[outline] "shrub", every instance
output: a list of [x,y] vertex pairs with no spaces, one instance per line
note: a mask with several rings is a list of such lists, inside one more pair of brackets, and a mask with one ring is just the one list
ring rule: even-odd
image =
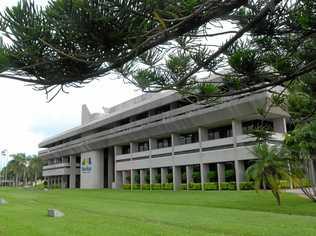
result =
[[129,183],[131,179],[131,177],[130,176],[126,176],[126,179]]
[[290,188],[290,182],[287,180],[281,180],[280,183],[280,188],[282,189],[286,189]]
[[152,190],[161,190],[161,184],[160,184],[156,183],[158,184],[152,184]]
[[201,190],[201,183],[190,183],[189,185],[189,189],[192,190]]
[[60,189],[61,187],[61,186],[57,184],[54,184],[49,187],[52,189]]
[[139,190],[140,188],[140,184],[133,184],[132,186],[133,190]]
[[216,182],[209,182],[204,184],[204,189],[207,190],[218,190],[218,183]]
[[234,182],[223,182],[221,183],[220,184],[220,189],[223,190],[236,190],[236,183]]
[[253,181],[249,181],[247,182],[240,182],[240,190],[251,190],[255,189],[254,183]]
[[293,184],[294,189],[295,188],[306,187],[311,187],[311,184],[309,180],[307,179],[302,179],[301,182],[302,186],[298,185],[300,184],[295,181]]
[[42,183],[35,185],[34,188],[40,190],[42,190],[46,188],[47,184],[45,187],[45,184],[43,183]]
[[171,183],[164,183],[166,184],[162,184],[162,189],[165,190],[173,190],[173,184]]
[[215,171],[209,171],[207,176],[209,181],[212,182],[212,181],[216,181],[217,177],[217,172]]
[[194,183],[198,183],[201,182],[201,177],[200,172],[195,171],[195,172],[192,173],[192,178]]
[[142,190],[150,190],[150,184],[143,184],[142,186]]
[[130,190],[131,189],[131,185],[129,184],[123,184],[122,187],[124,190]]
[[187,190],[187,184],[181,184],[180,186],[180,190]]

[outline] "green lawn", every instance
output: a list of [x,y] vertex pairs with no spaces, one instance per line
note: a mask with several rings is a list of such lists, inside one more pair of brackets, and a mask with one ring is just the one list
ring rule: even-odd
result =
[[[270,235],[290,235],[301,236],[305,235],[316,236],[316,204],[292,194],[282,194],[282,207],[277,207],[270,192],[239,192],[235,191],[219,192],[171,192],[167,191],[137,192],[101,190],[53,190],[48,192],[31,190],[15,189],[0,189],[0,197],[8,200],[10,204],[0,206],[0,236],[31,236],[42,235],[46,236],[73,235],[93,236],[108,235],[222,235],[245,235],[249,236]],[[47,208],[57,208],[65,213],[65,218],[48,218],[47,213]]]

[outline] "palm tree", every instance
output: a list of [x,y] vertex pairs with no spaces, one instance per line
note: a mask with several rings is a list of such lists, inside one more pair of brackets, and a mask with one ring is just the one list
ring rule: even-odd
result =
[[281,203],[280,194],[280,180],[289,177],[288,170],[287,161],[282,158],[282,150],[274,146],[270,146],[267,143],[257,144],[254,149],[253,153],[258,159],[246,171],[248,178],[255,180],[255,187],[257,191],[260,189],[261,185],[268,185],[271,189],[272,193],[276,200],[278,205],[282,204]]
[[36,185],[37,179],[41,177],[42,173],[42,166],[43,164],[41,159],[37,156],[34,155],[29,157],[30,158],[29,160],[28,171],[30,178],[33,178],[33,180],[35,183]]
[[14,159],[10,161],[8,165],[11,171],[14,173],[15,177],[15,185],[17,186],[21,179],[25,182],[26,180],[27,163],[27,159],[25,154],[23,153],[17,153],[19,154],[14,154],[10,156]]

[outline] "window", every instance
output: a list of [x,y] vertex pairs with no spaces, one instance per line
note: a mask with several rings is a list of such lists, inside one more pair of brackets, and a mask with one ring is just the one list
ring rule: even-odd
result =
[[273,131],[273,123],[271,121],[253,120],[251,121],[243,122],[242,125],[243,133],[246,134],[250,133],[252,130],[257,129],[261,127],[263,127],[268,131]]
[[122,154],[129,154],[130,152],[130,145],[126,145],[122,146]]
[[198,134],[197,132],[195,133],[184,134],[180,136],[180,145],[194,143],[198,142]]
[[170,111],[170,106],[169,104],[167,105],[156,108],[153,110],[152,109],[152,114],[156,115],[159,114],[169,111]]
[[216,128],[208,129],[208,140],[220,139],[223,138],[232,137],[232,126],[224,126],[226,127],[222,127]]
[[147,141],[148,142],[144,142],[138,143],[138,152],[147,151],[149,150],[149,142]]
[[160,148],[170,147],[171,145],[171,139],[169,136],[168,138],[164,138],[160,139],[157,140],[157,146],[158,150]]

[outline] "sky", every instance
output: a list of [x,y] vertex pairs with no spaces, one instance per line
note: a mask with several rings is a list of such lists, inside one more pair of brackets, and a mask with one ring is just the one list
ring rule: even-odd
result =
[[[78,88],[68,89],[69,94],[60,94],[52,101],[48,103],[44,92],[34,91],[32,87],[21,82],[0,78],[0,159],[2,150],[7,149],[9,155],[20,152],[25,153],[30,155],[38,153],[38,143],[48,137],[76,126],[80,125],[81,113],[81,108],[82,104],[87,104],[91,112],[102,112],[102,107],[110,107],[141,94],[141,92],[131,85],[125,84],[120,80],[110,77],[102,78],[87,85],[83,88]],[[17,0],[0,0],[0,11],[2,11],[8,6],[16,4]],[[46,0],[39,0],[35,3],[45,4]],[[0,160],[0,169],[3,164],[4,160]]]

